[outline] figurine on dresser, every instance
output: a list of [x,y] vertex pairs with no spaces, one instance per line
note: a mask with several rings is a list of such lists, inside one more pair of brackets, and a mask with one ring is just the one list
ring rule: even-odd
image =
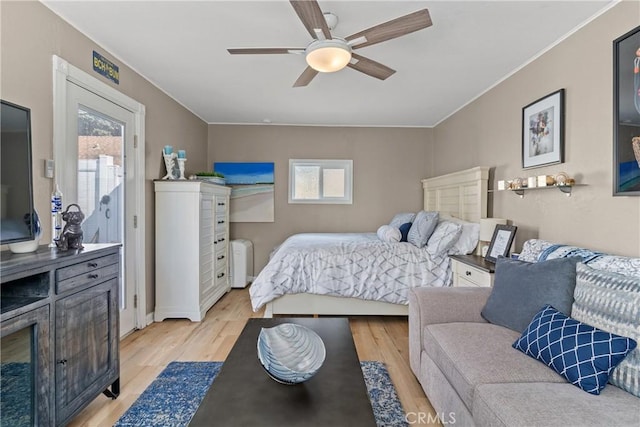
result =
[[[85,217],[79,206],[76,204],[70,204],[62,214],[62,220],[66,222],[59,239],[56,240],[56,244],[57,248],[63,251],[74,249],[83,249],[82,240],[83,242],[83,232],[81,225]],[[70,211],[68,210],[73,207],[77,208],[77,211]]]

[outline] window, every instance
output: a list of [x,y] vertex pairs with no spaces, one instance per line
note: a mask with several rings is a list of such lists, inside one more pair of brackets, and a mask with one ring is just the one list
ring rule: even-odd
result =
[[352,204],[353,160],[311,160],[289,159],[289,203],[336,204]]

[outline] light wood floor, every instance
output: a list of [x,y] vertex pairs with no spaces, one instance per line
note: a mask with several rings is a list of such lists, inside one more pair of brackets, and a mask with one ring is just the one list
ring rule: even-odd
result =
[[[179,319],[170,319],[155,323],[126,337],[121,343],[120,353],[121,361],[121,394],[115,401],[101,395],[73,420],[70,426],[112,426],[165,367],[172,361],[224,361],[249,317],[262,317],[262,312],[252,313],[247,289],[234,289],[227,294],[208,312],[203,322],[195,322]],[[350,318],[350,324],[360,360],[375,360],[385,362],[405,411],[436,415],[409,366],[408,335],[407,317],[381,317],[359,316]]]

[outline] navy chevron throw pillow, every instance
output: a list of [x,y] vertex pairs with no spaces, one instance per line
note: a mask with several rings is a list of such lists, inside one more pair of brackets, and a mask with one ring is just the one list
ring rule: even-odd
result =
[[637,345],[635,340],[603,331],[568,317],[551,306],[547,304],[541,311],[536,314],[527,328],[513,346],[524,353],[546,364],[569,381],[588,393],[598,395],[607,383],[610,373]]

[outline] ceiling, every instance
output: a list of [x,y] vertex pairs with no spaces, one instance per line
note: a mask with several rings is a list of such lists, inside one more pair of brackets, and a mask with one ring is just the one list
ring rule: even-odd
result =
[[342,37],[423,8],[429,9],[434,26],[405,36],[360,49],[358,53],[395,69],[396,73],[383,82],[349,68],[334,73],[320,74],[306,87],[292,88],[293,84],[306,67],[304,55],[230,55],[225,49],[233,47],[305,47],[312,39],[288,1],[237,1],[42,1],[45,5],[109,52],[100,52],[109,59],[129,66],[208,123],[374,126],[434,126],[611,5],[611,1],[318,1],[322,11],[337,14],[339,22],[332,35]]

